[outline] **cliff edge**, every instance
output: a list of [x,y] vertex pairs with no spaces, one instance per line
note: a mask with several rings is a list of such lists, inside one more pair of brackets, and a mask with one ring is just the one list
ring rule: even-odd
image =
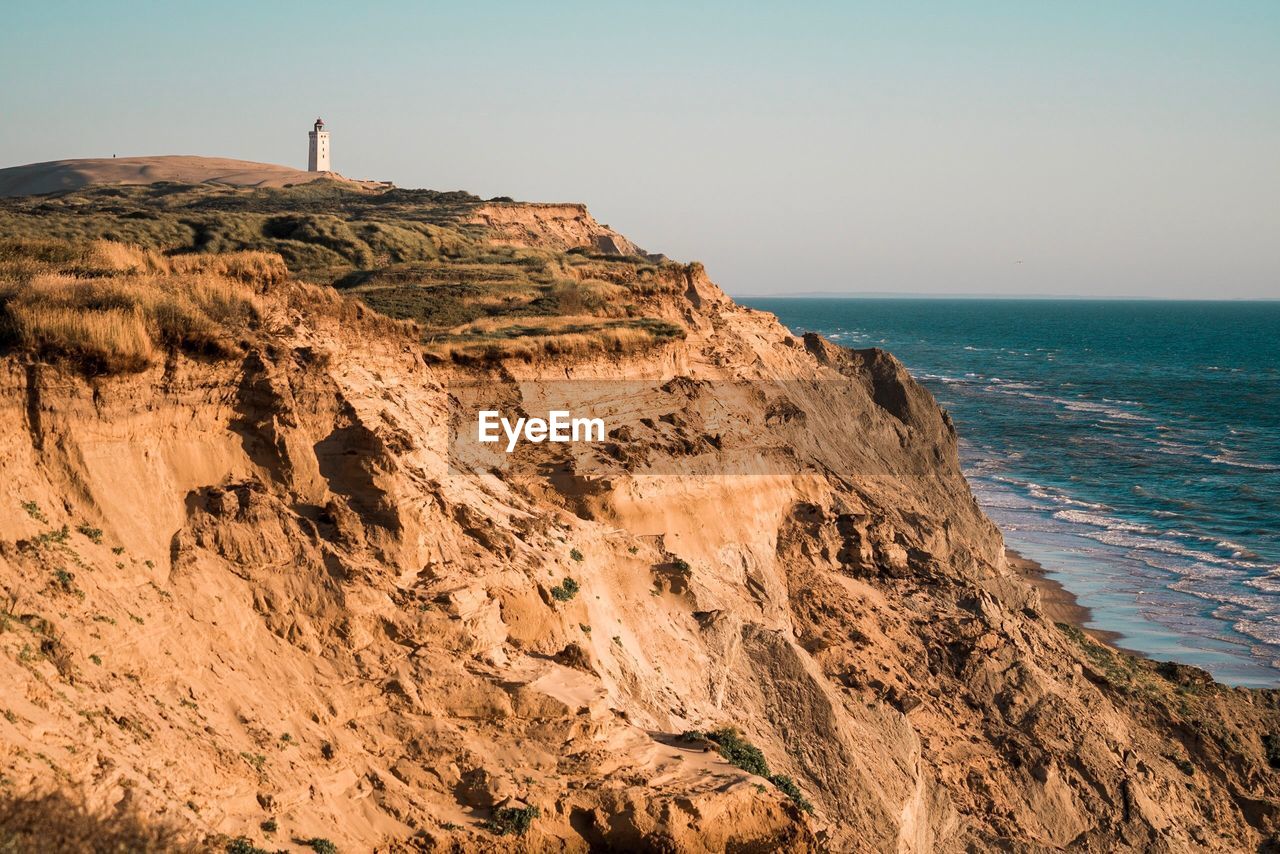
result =
[[[1197,669],[1134,659],[1051,620],[1004,559],[1002,537],[976,504],[960,471],[951,419],[891,355],[793,335],[768,314],[736,306],[700,268],[638,253],[578,210],[407,194],[318,202],[309,192],[195,188],[159,203],[144,188],[106,202],[90,188],[60,207],[0,206],[0,272],[5,354],[0,362],[0,581],[6,606],[0,618],[0,772],[12,797],[53,787],[81,791],[94,811],[140,810],[209,847],[241,839],[266,849],[323,837],[346,851],[1115,851],[1260,850],[1277,836],[1279,715],[1274,692],[1223,688]],[[461,428],[473,393],[528,414],[569,399],[610,419],[610,443],[527,446],[486,466],[474,465]]]

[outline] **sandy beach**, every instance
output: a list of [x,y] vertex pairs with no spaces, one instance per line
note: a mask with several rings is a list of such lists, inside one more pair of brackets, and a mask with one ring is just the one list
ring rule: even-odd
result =
[[1043,565],[1010,549],[1005,549],[1009,565],[1040,592],[1043,611],[1056,622],[1063,622],[1076,626],[1098,641],[1131,654],[1145,657],[1142,653],[1124,647],[1120,640],[1124,636],[1117,632],[1094,628],[1087,625],[1092,619],[1091,609],[1080,604],[1076,596],[1055,580],[1049,577]]

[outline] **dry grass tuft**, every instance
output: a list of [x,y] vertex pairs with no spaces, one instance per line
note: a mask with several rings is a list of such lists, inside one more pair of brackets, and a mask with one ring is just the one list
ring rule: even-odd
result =
[[93,240],[84,253],[84,261],[93,269],[115,273],[128,273],[132,274],[166,272],[169,266],[165,258],[154,251],[131,245],[104,240]]
[[627,292],[625,288],[620,285],[596,279],[590,278],[581,281],[569,280],[558,282],[551,288],[551,295],[556,302],[560,311],[566,314],[604,314],[617,316],[620,303]]
[[0,852],[7,854],[152,854],[185,854],[205,850],[187,841],[177,828],[145,819],[136,811],[127,809],[100,813],[90,810],[81,798],[58,792],[40,794],[0,794]]
[[74,354],[93,363],[98,368],[94,372],[137,372],[155,363],[155,349],[140,311],[116,309],[88,312],[68,307],[19,304],[8,306],[9,317],[18,340],[26,347],[44,353]]
[[250,284],[267,287],[281,283],[288,277],[288,270],[283,260],[278,254],[259,251],[238,251],[219,254],[199,254],[177,255],[167,258],[170,272],[181,274],[192,273],[208,273]]
[[686,331],[677,325],[651,318],[607,319],[591,316],[539,317],[518,318],[486,318],[466,325],[448,335],[431,340],[426,352],[437,359],[465,363],[488,362],[506,359],[529,361],[550,357],[578,357],[594,354],[624,355],[641,351],[684,336]]
[[[64,358],[75,362],[88,374],[135,373],[159,362],[165,352],[176,350],[208,356],[227,356],[239,351],[235,336],[256,326],[262,315],[254,289],[238,281],[206,272],[178,273],[127,273],[96,278],[60,273],[39,273],[26,282],[0,283],[0,342],[34,352],[44,358]],[[107,251],[94,247],[98,262],[127,266],[130,271],[149,264],[146,253],[134,254],[126,247],[118,253],[106,243]]]
[[124,276],[177,274],[182,275],[210,274],[265,288],[286,281],[288,271],[282,258],[274,253],[258,251],[233,251],[221,253],[193,253],[168,256],[153,249],[101,239],[79,243],[63,240],[15,237],[0,240],[0,280],[27,281],[41,274],[55,272],[93,278]]
[[68,361],[87,374],[131,373],[153,367],[175,352],[225,358],[241,352],[243,342],[262,339],[262,335],[333,323],[346,330],[427,342],[427,356],[462,362],[631,353],[685,336],[680,325],[644,315],[628,299],[659,281],[675,289],[684,280],[674,268],[534,250],[504,249],[471,244],[458,258],[430,257],[350,273],[339,282],[343,294],[291,278],[284,258],[275,253],[251,250],[164,253],[154,245],[140,246],[100,239],[74,241],[19,236],[0,239],[0,346],[24,350],[41,358]]

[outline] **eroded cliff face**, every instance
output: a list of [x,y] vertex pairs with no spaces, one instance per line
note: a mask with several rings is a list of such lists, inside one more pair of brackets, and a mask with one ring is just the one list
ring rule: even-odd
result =
[[[80,785],[96,804],[132,803],[209,835],[248,836],[268,848],[319,835],[347,850],[691,851],[1254,850],[1275,834],[1279,789],[1261,738],[1280,729],[1273,694],[1222,688],[1195,670],[1133,661],[1053,624],[1005,563],[1000,534],[978,510],[961,475],[951,421],[890,355],[793,337],[769,315],[736,306],[696,268],[663,267],[672,287],[633,296],[650,313],[684,325],[688,336],[640,354],[466,368],[425,362],[418,346],[372,329],[300,313],[235,363],[178,358],[138,376],[92,380],[17,356],[4,359],[0,393],[0,580],[9,598],[0,645],[0,765],[9,786]],[[526,446],[497,469],[460,472],[448,441],[462,386],[481,384],[536,412],[566,371],[629,431],[608,446]],[[683,732],[732,727],[761,748],[773,773],[792,777],[814,812]],[[529,806],[539,813],[523,836],[484,826],[497,809]],[[520,240],[538,236],[532,213]]]
[[525,247],[542,247],[557,250],[588,248],[610,254],[625,255],[644,254],[629,239],[605,225],[598,223],[583,204],[567,203],[528,203],[493,202],[477,207],[467,218],[468,223],[485,226],[494,245]]

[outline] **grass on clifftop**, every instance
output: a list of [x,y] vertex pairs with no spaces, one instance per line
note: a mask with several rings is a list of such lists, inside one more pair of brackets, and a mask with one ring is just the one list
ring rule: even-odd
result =
[[[358,320],[363,310],[325,288],[296,284],[284,289],[289,274],[279,256],[257,251],[169,256],[137,247],[97,240],[82,244],[50,239],[0,238],[0,349],[30,353],[43,360],[70,364],[88,375],[130,373],[163,363],[170,353],[179,352],[195,357],[222,359],[242,355],[246,344],[265,331],[264,294],[275,289],[283,305],[323,316]],[[407,325],[366,313],[365,323],[389,333],[410,331]]]
[[283,278],[285,272],[278,258],[263,253],[245,252],[205,259],[189,256],[174,260],[128,246],[96,241],[80,249],[51,241],[37,242],[12,240],[0,241],[0,343],[36,353],[45,359],[64,358],[77,362],[89,373],[115,373],[141,370],[159,361],[167,349],[218,357],[239,351],[233,334],[253,328],[262,317],[251,281],[270,282]]
[[[494,245],[485,227],[465,221],[482,202],[470,194],[401,190],[373,192],[324,181],[284,188],[240,189],[209,185],[98,186],[67,193],[0,199],[0,295],[6,307],[0,343],[49,355],[79,355],[92,371],[130,371],[155,363],[164,349],[226,353],[239,326],[254,322],[252,292],[233,293],[224,280],[259,289],[289,275],[314,284],[330,285],[387,317],[417,324],[427,353],[436,359],[470,362],[640,350],[685,335],[681,326],[649,315],[640,305],[645,297],[683,289],[683,267],[639,257],[606,256],[585,247],[567,251]],[[76,286],[71,278],[96,280],[95,288]],[[173,277],[206,277],[203,286]]]

